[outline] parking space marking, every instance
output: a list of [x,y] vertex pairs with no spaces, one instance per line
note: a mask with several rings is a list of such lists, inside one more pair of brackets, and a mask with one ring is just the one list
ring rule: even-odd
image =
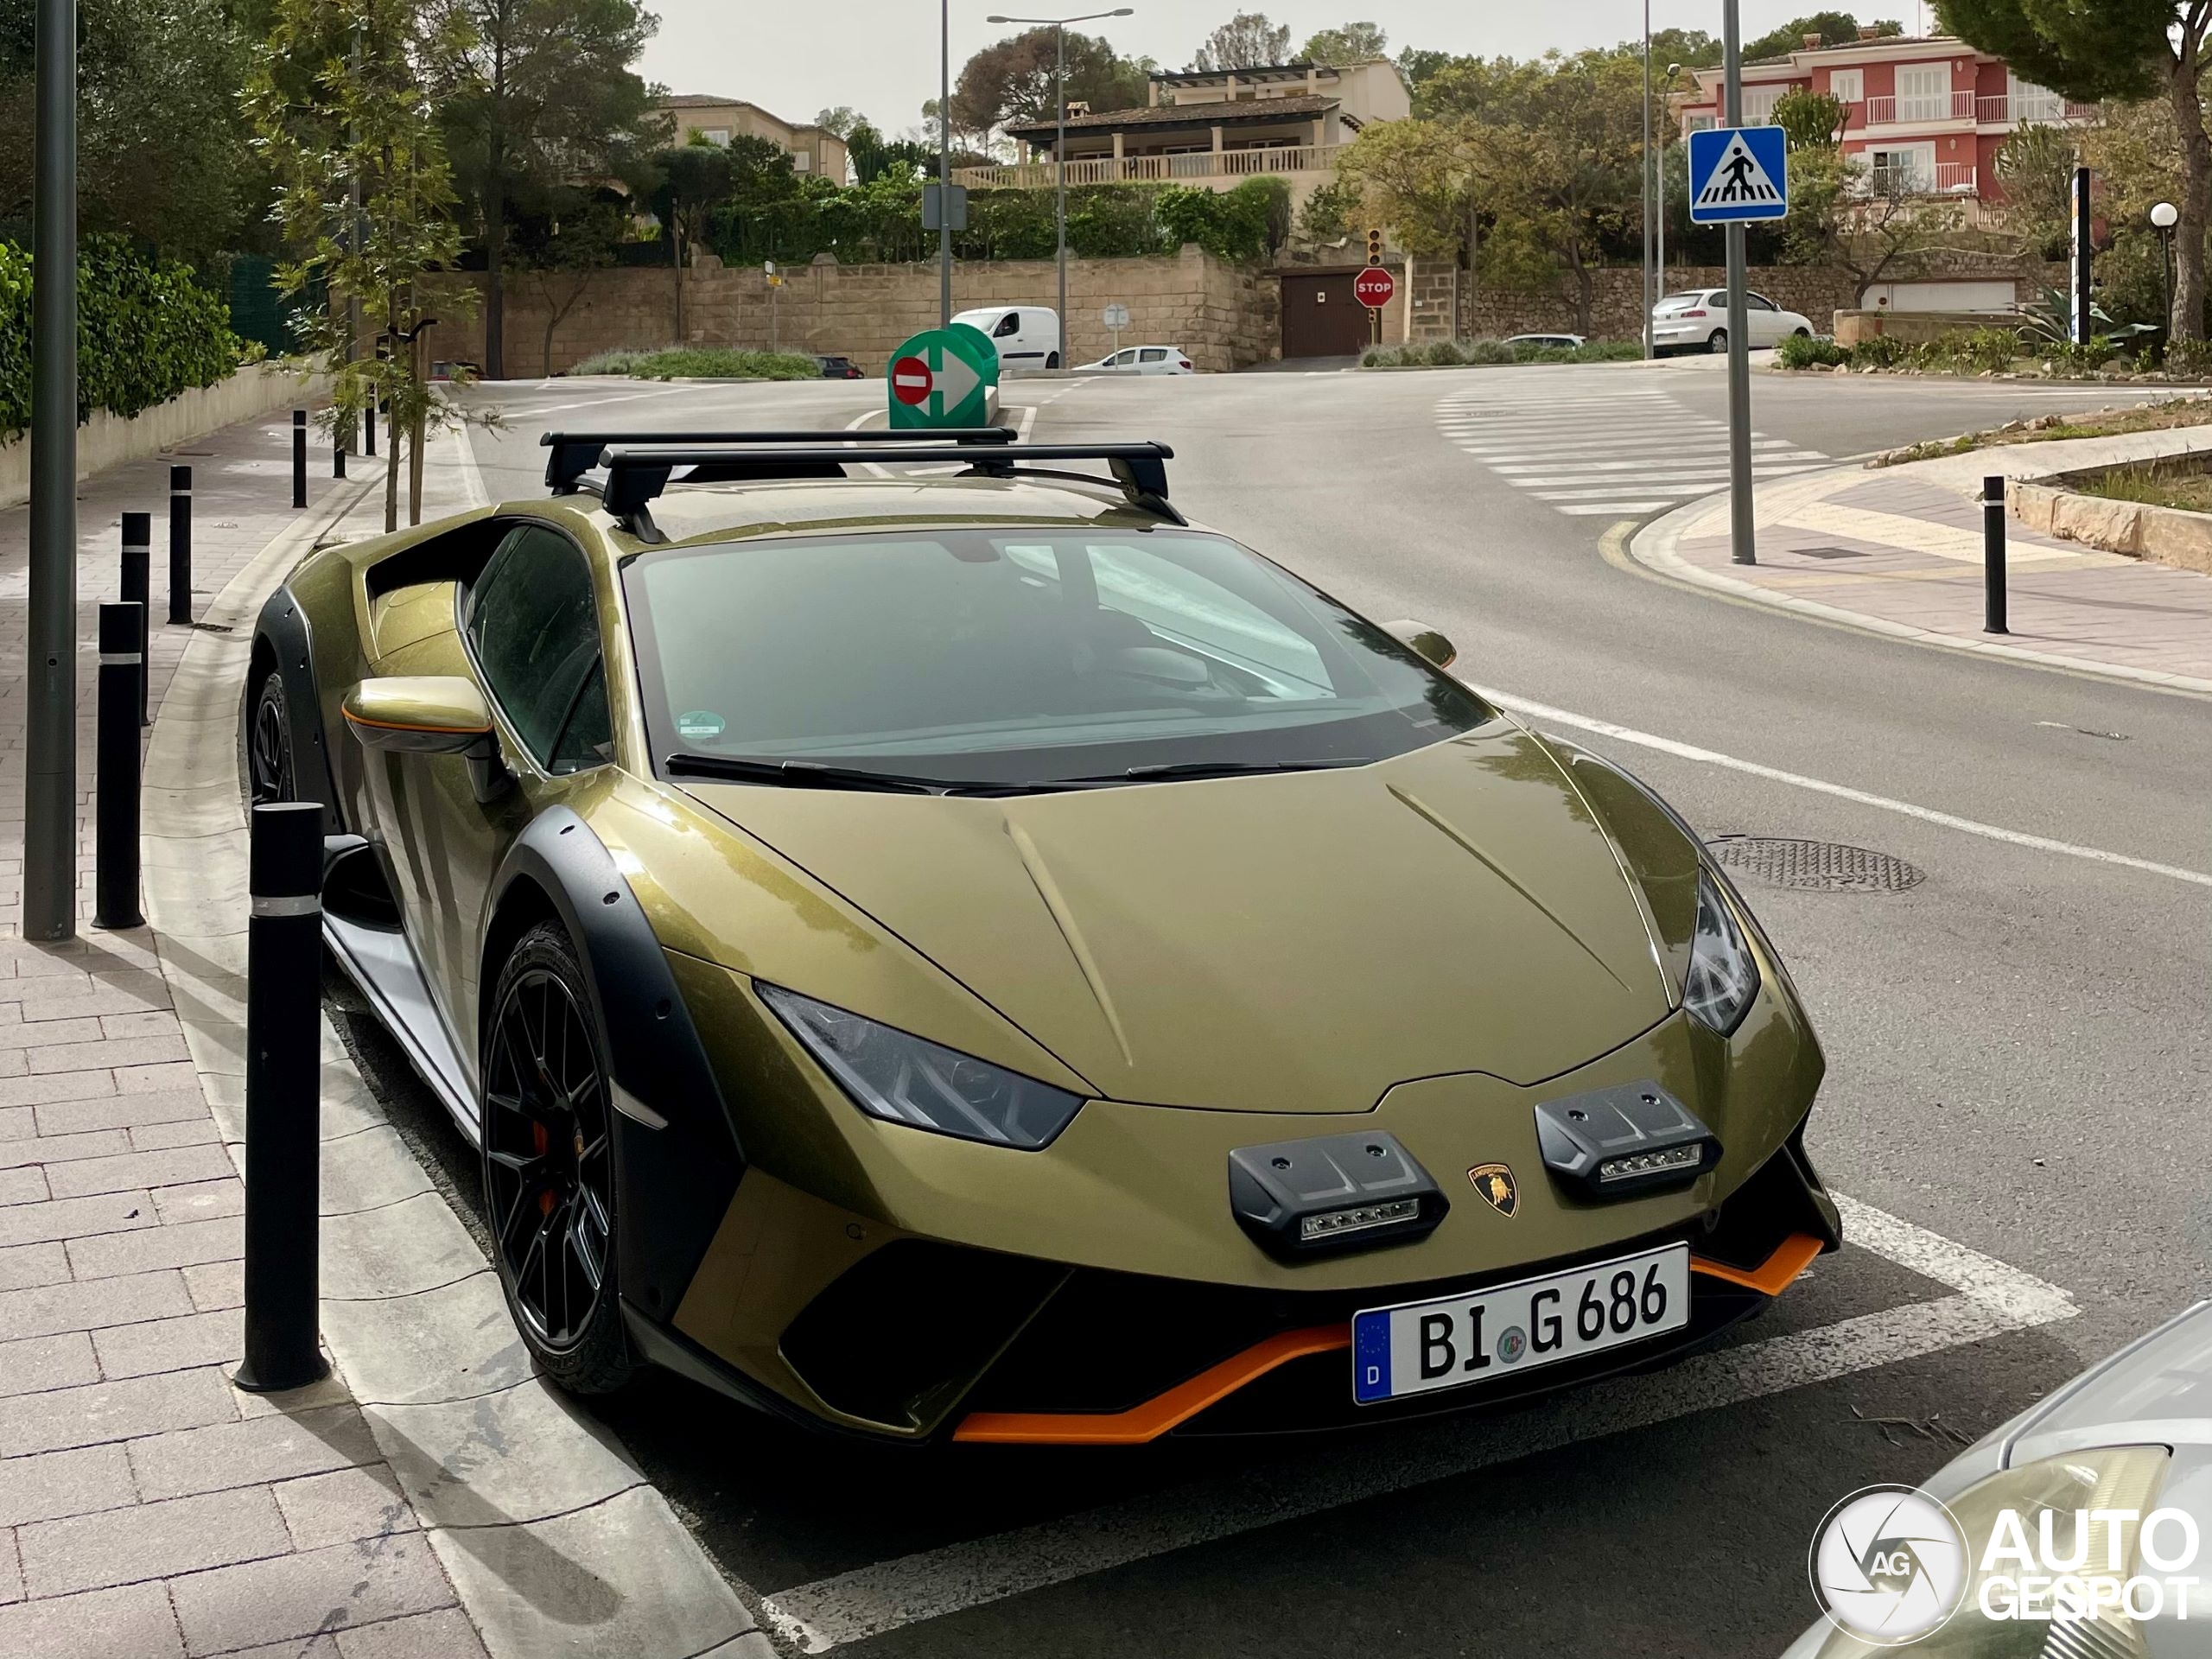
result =
[[2212,874],[1998,826],[1758,763],[1560,709],[1465,681],[1479,696],[1513,713],[1536,721],[1554,722],[1683,759],[1735,771],[2013,845],[2126,868],[2193,885],[2212,887]]
[[1601,1436],[1649,1426],[2068,1319],[2078,1312],[2067,1293],[2027,1273],[1840,1194],[1847,1240],[1948,1287],[1951,1294],[1693,1357],[1668,1370],[1569,1390],[1504,1421],[1440,1421],[1382,1440],[1338,1441],[1280,1464],[1148,1493],[1055,1520],[911,1554],[781,1591],[764,1599],[762,1615],[787,1642],[816,1654],[907,1626],[1168,1553],[1316,1514]]

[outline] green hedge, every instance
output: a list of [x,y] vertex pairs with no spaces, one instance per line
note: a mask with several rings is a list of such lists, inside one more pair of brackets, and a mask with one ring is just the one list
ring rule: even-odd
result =
[[1643,355],[1640,341],[1593,339],[1573,348],[1541,346],[1528,341],[1475,340],[1464,341],[1449,340],[1369,347],[1360,359],[1363,368],[1438,367],[1526,364],[1584,364],[1638,359]]
[[[80,246],[79,273],[79,423],[99,408],[127,418],[192,388],[212,385],[236,371],[240,345],[231,331],[224,299],[200,285],[188,268],[174,262],[149,260],[117,238],[94,236]],[[11,437],[29,428],[31,406],[32,262],[29,253],[15,245],[0,244],[0,438]]]
[[790,353],[672,346],[649,350],[610,350],[584,359],[565,372],[574,375],[619,375],[663,380],[682,378],[753,378],[772,380],[812,379],[821,378],[821,366],[812,356]]

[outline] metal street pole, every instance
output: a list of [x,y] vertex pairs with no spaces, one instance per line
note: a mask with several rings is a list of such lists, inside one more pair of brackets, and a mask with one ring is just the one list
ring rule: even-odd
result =
[[1066,243],[1065,115],[1066,106],[1064,86],[1065,22],[1054,23],[1056,50],[1054,92],[1056,111],[1055,170],[1056,174],[1056,255],[1058,296],[1056,319],[1059,348],[1056,367],[1065,367],[1070,346],[1067,301]]
[[949,326],[952,315],[952,259],[950,165],[950,53],[949,0],[941,0],[941,56],[939,193],[940,206],[939,248],[940,327]]
[[[1732,563],[1745,565],[1757,563],[1749,409],[1751,391],[1749,370],[1746,230],[1740,222],[1726,226],[1727,304],[1730,476],[1732,500]],[[1725,124],[1732,128],[1742,126],[1742,96],[1739,0],[1724,0]]]
[[1655,302],[1654,220],[1654,193],[1650,10],[1649,0],[1645,0],[1643,13],[1643,119],[1641,159],[1643,326],[1643,355],[1648,361],[1656,358],[1656,342],[1652,312]]
[[77,318],[77,21],[74,0],[38,0],[36,19],[33,334],[33,442],[28,585],[25,820],[22,932],[29,939],[60,940],[74,935],[77,902],[76,603]]

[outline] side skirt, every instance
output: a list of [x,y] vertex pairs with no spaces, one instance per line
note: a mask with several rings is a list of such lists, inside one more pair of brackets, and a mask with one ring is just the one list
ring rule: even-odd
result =
[[325,910],[322,931],[326,944],[407,1056],[412,1066],[439,1098],[472,1147],[480,1144],[480,1126],[467,1073],[403,931],[367,926],[340,918]]

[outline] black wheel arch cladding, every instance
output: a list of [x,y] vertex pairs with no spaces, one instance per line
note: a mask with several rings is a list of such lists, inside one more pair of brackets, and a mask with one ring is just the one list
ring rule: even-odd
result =
[[[256,660],[265,656],[283,678],[296,791],[300,799],[314,801],[323,808],[325,835],[345,831],[321,726],[320,692],[315,672],[312,639],[306,615],[288,585],[279,587],[264,603],[256,624]],[[241,729],[250,733],[263,673],[250,673],[243,695]]]
[[[578,952],[605,1042],[610,1080],[666,1122],[657,1128],[611,1108],[614,1135],[618,1272],[622,1300],[645,1318],[664,1321],[671,1317],[723,1217],[746,1164],[711,1065],[649,920],[605,846],[575,810],[558,805],[538,816],[511,847],[493,884],[492,915],[499,915],[518,883],[531,882],[544,894]],[[486,963],[486,982],[497,969]]]

